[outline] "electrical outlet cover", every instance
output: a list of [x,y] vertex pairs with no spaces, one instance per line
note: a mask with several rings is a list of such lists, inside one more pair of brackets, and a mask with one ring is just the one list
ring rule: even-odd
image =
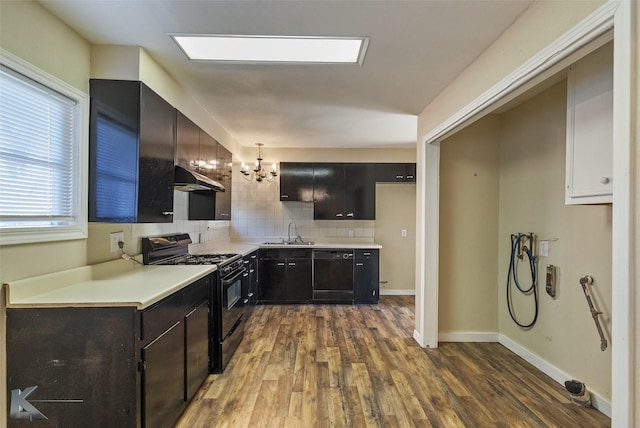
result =
[[539,241],[538,255],[544,257],[548,257],[549,249],[549,242],[545,240],[541,241]]
[[119,245],[118,247],[118,242],[124,242],[124,232],[120,231],[121,232],[116,232],[110,233],[110,251],[112,252],[116,252],[120,250]]

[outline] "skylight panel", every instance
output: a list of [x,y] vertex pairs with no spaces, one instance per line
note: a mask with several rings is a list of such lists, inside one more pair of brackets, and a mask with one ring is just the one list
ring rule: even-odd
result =
[[314,37],[256,36],[200,35],[171,35],[190,60],[228,62],[271,63],[309,63],[342,64],[361,64],[368,42],[368,38]]

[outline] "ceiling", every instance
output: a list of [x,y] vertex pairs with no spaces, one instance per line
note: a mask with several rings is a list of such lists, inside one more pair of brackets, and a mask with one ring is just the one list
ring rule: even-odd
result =
[[[261,142],[270,147],[297,147],[401,148],[414,146],[417,139],[417,115],[460,73],[515,21],[531,2],[527,0],[491,1],[464,0],[418,1],[329,0],[277,1],[195,1],[185,0],[163,1],[104,1],[94,0],[55,1],[47,0],[40,3],[91,43],[141,46],[199,102],[240,144],[248,146]],[[188,61],[168,33],[316,36],[366,36],[371,39],[362,65],[234,65]]]

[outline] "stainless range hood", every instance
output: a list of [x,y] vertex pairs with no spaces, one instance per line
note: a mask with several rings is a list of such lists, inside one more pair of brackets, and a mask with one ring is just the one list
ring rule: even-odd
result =
[[220,183],[208,177],[193,171],[188,170],[182,167],[176,165],[175,168],[174,189],[182,191],[211,191],[224,192],[225,190],[224,186]]

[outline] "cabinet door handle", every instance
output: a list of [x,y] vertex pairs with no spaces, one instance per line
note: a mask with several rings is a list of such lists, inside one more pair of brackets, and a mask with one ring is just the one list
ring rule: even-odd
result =
[[252,258],[250,259],[254,259],[258,256],[254,255],[249,256]]
[[342,213],[338,213],[337,212],[336,217],[343,217],[343,214]]
[[173,211],[163,211],[162,214],[163,215],[167,216],[172,215],[173,215]]
[[243,275],[243,277],[248,277],[249,274],[245,272]]
[[414,175],[407,175],[407,177],[405,178],[410,179],[414,179],[415,178]]
[[285,266],[285,263],[277,263],[277,266]]
[[281,195],[281,199],[288,199],[289,197],[289,195]]
[[364,252],[363,255],[365,256],[369,256],[372,254],[369,252]]
[[605,184],[605,185],[610,183],[610,178],[605,176],[600,178],[600,182],[601,184]]
[[244,304],[248,304],[249,300],[250,299],[244,299]]
[[402,175],[396,175],[396,179],[402,179],[405,177]]
[[291,266],[296,266],[296,263],[294,262],[289,262],[288,265]]
[[249,293],[248,296],[251,297],[255,294],[253,293]]
[[356,263],[356,266],[364,266],[364,263]]
[[354,217],[354,213],[352,212],[350,213],[349,214],[348,212],[347,217]]
[[256,271],[254,269],[250,269],[250,273],[254,273]]
[[246,261],[245,259],[244,264],[248,264],[251,262],[247,260]]

